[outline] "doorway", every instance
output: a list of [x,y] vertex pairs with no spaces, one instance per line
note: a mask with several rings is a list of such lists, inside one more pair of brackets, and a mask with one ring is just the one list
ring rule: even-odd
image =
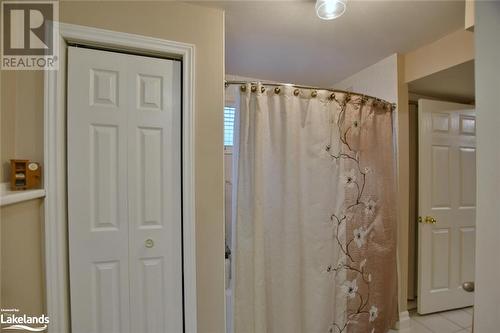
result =
[[409,83],[410,99],[410,193],[410,207],[408,297],[408,309],[421,314],[425,314],[472,306],[474,296],[462,288],[463,282],[474,281],[475,219],[475,117],[474,61],[469,61]]
[[68,220],[71,316],[72,332],[183,332],[182,216],[181,131],[181,61],[84,48],[68,47],[68,131]]

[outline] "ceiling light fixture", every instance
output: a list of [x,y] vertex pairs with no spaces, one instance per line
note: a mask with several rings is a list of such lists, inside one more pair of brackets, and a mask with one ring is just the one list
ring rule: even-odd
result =
[[316,12],[318,17],[324,20],[332,20],[341,16],[345,12],[346,8],[346,0],[317,0],[315,6]]

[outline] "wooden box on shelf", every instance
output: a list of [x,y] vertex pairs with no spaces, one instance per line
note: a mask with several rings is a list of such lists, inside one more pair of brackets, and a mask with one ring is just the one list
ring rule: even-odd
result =
[[38,163],[27,160],[11,159],[11,190],[22,190],[39,188],[41,184],[41,167]]

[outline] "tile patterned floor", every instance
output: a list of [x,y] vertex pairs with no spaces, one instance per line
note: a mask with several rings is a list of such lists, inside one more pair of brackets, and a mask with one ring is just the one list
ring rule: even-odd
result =
[[433,314],[421,316],[414,311],[410,312],[410,330],[405,332],[412,333],[470,333],[472,330],[472,307],[468,308],[449,311]]

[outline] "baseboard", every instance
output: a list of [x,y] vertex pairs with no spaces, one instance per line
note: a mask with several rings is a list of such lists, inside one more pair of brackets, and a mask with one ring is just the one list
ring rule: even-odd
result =
[[409,313],[408,311],[404,311],[399,313],[399,321],[396,323],[395,328],[397,330],[401,332],[401,333],[410,331],[410,318]]

